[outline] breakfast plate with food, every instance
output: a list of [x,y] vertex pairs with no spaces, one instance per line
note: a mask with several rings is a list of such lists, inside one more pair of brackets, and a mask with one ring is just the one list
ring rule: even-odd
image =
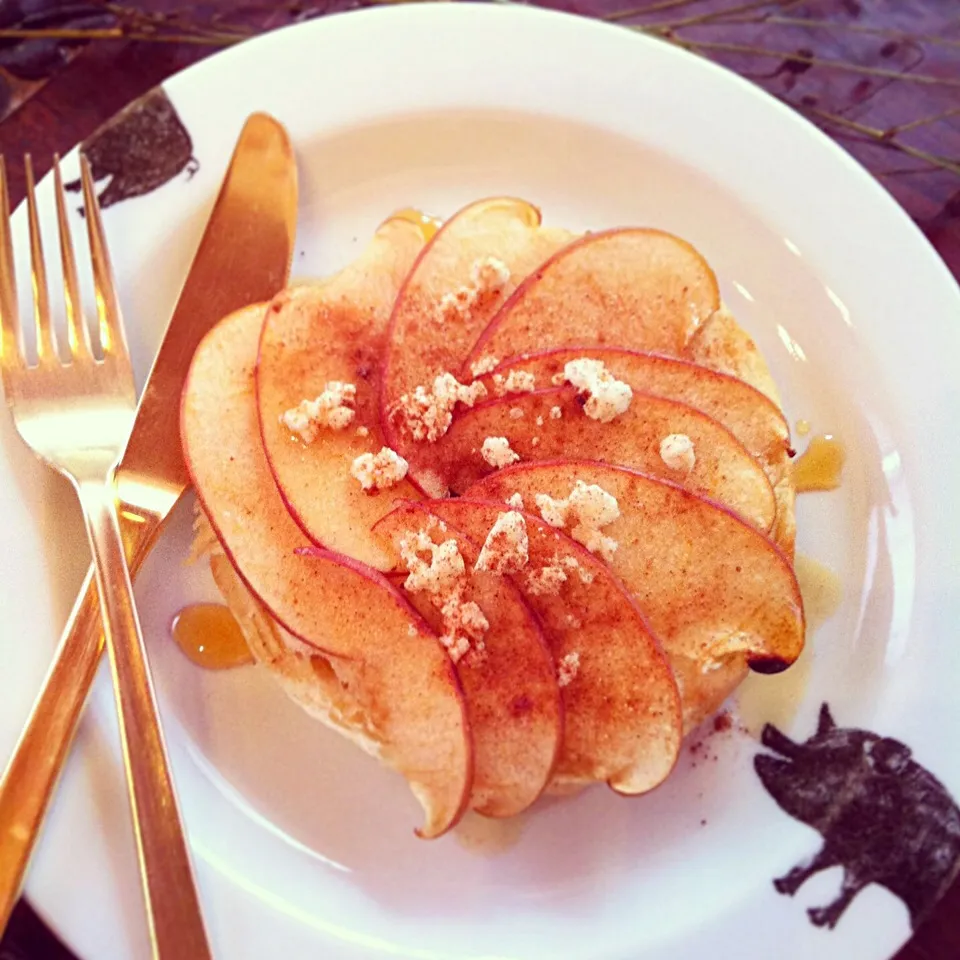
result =
[[[960,871],[960,761],[947,731],[960,720],[953,570],[960,512],[953,494],[960,458],[949,428],[960,413],[952,369],[960,352],[960,293],[943,265],[895,202],[833,142],[745,81],[662,42],[573,17],[520,6],[414,5],[333,16],[267,35],[201,63],[164,84],[165,128],[185,160],[165,183],[110,205],[104,214],[135,359],[147,373],[244,118],[265,110],[287,128],[299,171],[298,232],[288,286],[221,319],[199,343],[181,391],[180,443],[194,491],[180,503],[137,580],[137,598],[214,955],[225,957],[594,958],[890,958]],[[28,879],[25,893],[80,957],[111,960],[149,956],[108,676],[100,675]],[[13,748],[83,570],[82,532],[61,487],[35,473],[4,425],[0,513],[12,545],[1,561],[0,757]]]

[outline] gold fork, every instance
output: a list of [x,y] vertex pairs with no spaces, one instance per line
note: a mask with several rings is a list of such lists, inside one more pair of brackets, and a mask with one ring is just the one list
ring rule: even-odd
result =
[[210,956],[157,711],[116,512],[114,470],[128,436],[136,407],[135,386],[98,204],[87,159],[81,156],[81,173],[98,318],[100,358],[95,355],[83,313],[58,161],[54,165],[55,192],[64,283],[69,361],[62,363],[53,326],[30,157],[25,158],[37,363],[27,362],[18,321],[8,194],[3,160],[0,156],[0,367],[5,395],[20,436],[39,457],[70,480],[78,494],[90,540],[119,717],[122,743],[154,955],[169,960],[199,960]]

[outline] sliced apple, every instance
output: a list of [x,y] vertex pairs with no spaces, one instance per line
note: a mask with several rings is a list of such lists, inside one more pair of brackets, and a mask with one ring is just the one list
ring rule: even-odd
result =
[[667,233],[650,229],[627,228],[592,233],[570,243],[528,277],[501,307],[470,352],[465,367],[482,356],[506,358],[548,346],[599,345],[628,347],[680,356],[691,334],[720,306],[718,283],[708,264],[691,245]]
[[471,788],[473,763],[470,730],[461,689],[450,659],[437,637],[390,583],[374,570],[340,554],[307,546],[303,535],[288,513],[275,485],[261,445],[253,374],[265,306],[261,303],[226,317],[203,339],[193,359],[182,398],[181,435],[185,459],[200,502],[224,550],[245,583],[277,621],[302,641],[358,664],[355,695],[369,706],[383,744],[383,759],[407,778],[425,810],[425,822],[418,832],[425,837],[438,836],[456,823],[466,808]]
[[[698,364],[739,378],[770,398],[774,404],[781,406],[778,390],[765,360],[751,336],[739,326],[730,312],[722,305],[692,337],[687,348],[687,355]],[[789,463],[784,463],[781,469],[771,475],[778,504],[777,518],[773,534],[777,543],[792,557],[796,535],[795,503],[796,491],[790,474]]]
[[[489,623],[480,655],[471,650],[455,664],[464,691],[473,738],[475,766],[471,808],[488,817],[513,816],[530,806],[547,786],[560,753],[563,725],[562,705],[553,656],[537,621],[516,586],[504,576],[474,569],[480,551],[477,545],[454,527],[439,520],[417,503],[401,504],[377,524],[374,530],[398,550],[402,538],[423,532],[436,543],[454,539],[467,568],[464,601],[477,603]],[[444,629],[441,614],[422,591],[407,596],[438,634]]]
[[[498,196],[468,205],[448,220],[422,252],[397,297],[391,320],[381,393],[381,413],[388,444],[409,459],[416,476],[418,444],[391,414],[400,398],[421,386],[428,390],[437,376],[444,373],[457,374],[470,348],[504,300],[526,276],[573,237],[567,230],[541,227],[539,210],[525,201]],[[484,263],[502,273],[483,282],[476,272]],[[444,310],[444,300],[459,296],[462,303]]]
[[562,376],[566,363],[582,358],[600,361],[615,378],[626,383],[635,391],[684,402],[718,421],[736,436],[753,456],[777,476],[790,448],[789,427],[781,410],[771,399],[739,378],[678,358],[616,347],[568,347],[541,351],[505,360],[491,373],[481,377],[492,397],[498,392],[493,376],[505,378],[513,371],[530,373],[539,388],[550,387],[555,376]]
[[744,661],[761,673],[782,670],[797,659],[804,645],[804,610],[792,564],[773,542],[725,508],[676,485],[624,468],[582,459],[515,465],[485,479],[466,491],[465,497],[503,500],[518,492],[530,508],[537,494],[566,498],[577,480],[598,485],[618,500],[621,516],[602,530],[618,544],[608,564],[635,597],[664,646],[680,682],[687,730],[717,706],[732,688],[723,682],[727,676],[733,686],[741,677]]
[[[398,289],[424,244],[423,230],[411,220],[395,218],[384,222],[360,257],[340,273],[322,283],[288,289],[277,296],[269,306],[261,334],[256,373],[258,407],[263,444],[278,487],[290,513],[310,539],[323,546],[348,553],[377,568],[384,568],[388,560],[369,528],[398,499],[418,496],[408,481],[371,493],[365,492],[349,470],[354,459],[365,453],[377,453],[385,443],[380,429],[378,400],[387,324]],[[306,443],[281,422],[281,415],[303,402],[320,396],[332,380],[355,385],[354,420],[344,429],[321,428],[313,442]]]
[[[554,376],[562,376],[566,363],[584,358],[600,361],[615,378],[628,384],[633,390],[687,403],[713,418],[733,433],[764,468],[773,487],[777,506],[777,517],[773,528],[775,541],[792,557],[795,536],[793,483],[790,477],[790,435],[788,425],[779,407],[765,394],[739,377],[678,358],[613,347],[580,347],[548,350],[510,359],[482,378],[491,395],[497,395],[497,376],[501,385],[513,372],[530,374],[538,386],[550,385]],[[706,324],[713,327],[722,311]],[[695,338],[698,343],[705,332],[702,328]]]
[[[635,795],[652,789],[665,779],[675,763],[681,740],[681,718],[678,692],[669,663],[635,602],[603,563],[565,535],[529,513],[524,513],[529,542],[528,567],[513,576],[530,607],[540,619],[559,671],[568,671],[561,689],[564,709],[564,740],[555,780],[561,785],[606,780],[619,792]],[[482,542],[506,506],[502,503],[461,499],[426,501],[423,507],[476,542]],[[535,583],[545,568],[562,571],[564,579],[553,592]]]
[[722,306],[692,336],[686,348],[686,355],[697,363],[742,379],[770,398],[777,406],[781,406],[778,390],[765,360],[752,337],[743,330],[726,307]]
[[[484,439],[504,436],[522,461],[564,458],[589,458],[631,467],[672,480],[727,505],[765,533],[770,530],[776,515],[776,503],[770,482],[762,468],[732,433],[712,418],[686,404],[647,394],[635,394],[628,410],[607,424],[586,417],[573,387],[564,387],[499,398],[479,405],[457,417],[447,435],[431,446],[432,468],[458,494],[495,469],[482,455]],[[660,455],[661,442],[673,433],[690,437],[696,459],[691,471],[671,469]],[[550,412],[559,409],[560,418]]]

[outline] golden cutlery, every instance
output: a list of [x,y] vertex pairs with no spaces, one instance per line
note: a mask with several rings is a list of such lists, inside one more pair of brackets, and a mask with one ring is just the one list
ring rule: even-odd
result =
[[137,402],[134,378],[92,176],[86,157],[80,156],[81,175],[99,323],[98,344],[92,344],[81,302],[58,158],[53,166],[67,319],[67,363],[61,359],[60,342],[53,325],[30,156],[25,159],[37,362],[27,359],[17,312],[5,168],[0,157],[0,333],[0,374],[6,399],[20,437],[39,457],[71,482],[79,498],[93,556],[93,565],[113,679],[126,772],[155,953],[166,960],[210,956],[165,747],[117,516],[114,473],[132,424]]
[[[131,572],[135,574],[150,550],[163,523],[189,482],[179,443],[179,398],[185,374],[197,344],[217,319],[249,303],[267,300],[288,282],[295,231],[297,199],[296,166],[284,127],[265,114],[252,114],[244,126],[139,405],[133,429],[115,478],[119,504],[119,516]],[[103,644],[91,571],[80,592],[43,687],[0,783],[0,933],[9,918],[53,789],[64,762],[97,667]]]

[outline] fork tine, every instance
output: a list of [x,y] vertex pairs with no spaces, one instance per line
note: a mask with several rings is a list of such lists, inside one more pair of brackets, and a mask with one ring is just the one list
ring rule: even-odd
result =
[[81,175],[88,230],[90,250],[92,261],[99,321],[101,345],[105,356],[110,355],[123,356],[127,354],[127,348],[119,303],[99,207],[89,163],[85,155],[80,154]]
[[64,294],[67,318],[67,328],[71,355],[78,359],[89,359],[92,355],[89,331],[84,320],[71,235],[67,217],[59,155],[54,154],[54,173],[58,226],[64,285]]
[[56,358],[56,345],[52,325],[46,271],[35,194],[35,186],[31,158],[28,153],[24,158],[31,256],[31,267],[34,301],[38,362],[43,363]]
[[21,335],[18,317],[18,301],[13,260],[13,246],[10,228],[10,215],[6,171],[4,160],[0,155],[0,366],[4,374],[21,369],[24,365]]

